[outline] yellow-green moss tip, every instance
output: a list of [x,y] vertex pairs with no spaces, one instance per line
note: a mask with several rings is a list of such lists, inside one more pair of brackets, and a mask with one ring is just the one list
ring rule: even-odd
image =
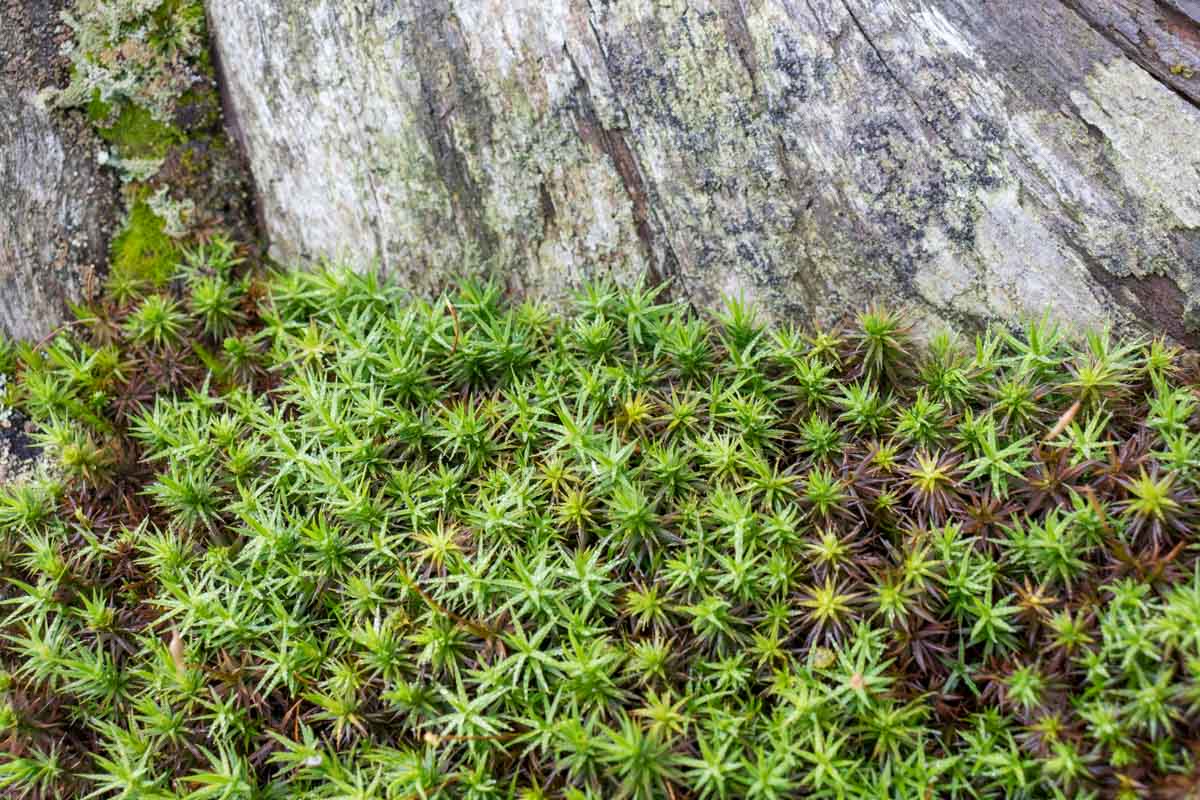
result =
[[138,201],[133,206],[127,224],[112,243],[111,277],[115,280],[145,282],[155,286],[163,285],[170,279],[180,258],[180,252],[175,242],[166,234],[164,221],[156,215],[144,201]]

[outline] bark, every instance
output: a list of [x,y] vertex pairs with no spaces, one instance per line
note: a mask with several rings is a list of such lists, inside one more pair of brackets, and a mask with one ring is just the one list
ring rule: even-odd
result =
[[512,286],[554,297],[590,274],[671,279],[673,290],[704,306],[740,291],[778,319],[831,320],[874,299],[909,306],[921,318],[966,326],[1050,312],[1081,325],[1120,324],[1153,328],[1194,343],[1200,319],[1200,111],[1196,108],[1200,53],[1195,0],[1062,0],[982,3],[975,0],[241,0],[208,0],[210,21],[223,70],[228,112],[254,171],[263,220],[277,259],[303,263],[328,258],[378,264],[422,290],[438,286],[478,255],[499,263]]
[[81,115],[53,116],[37,101],[37,91],[66,80],[60,46],[65,32],[59,18],[64,0],[30,1],[0,0],[0,199],[0,321],[0,336],[37,339],[59,325],[68,314],[67,301],[79,301],[95,270],[104,265],[115,206],[116,186],[95,161],[99,144]]

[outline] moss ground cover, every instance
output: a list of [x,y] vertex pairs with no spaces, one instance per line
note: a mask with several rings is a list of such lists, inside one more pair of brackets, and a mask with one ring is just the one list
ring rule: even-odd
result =
[[916,345],[897,314],[873,308],[839,330],[767,329],[739,302],[712,319],[660,300],[655,290],[586,286],[565,316],[475,283],[428,303],[372,278],[332,270],[251,280],[221,242],[193,254],[167,290],[111,299],[84,314],[85,323],[41,348],[20,347],[16,401],[38,421],[59,471],[0,494],[2,786],[17,796],[164,798],[457,798],[1098,797],[1179,796],[1192,788],[1200,706],[1200,587],[1195,536],[1200,440],[1193,362],[1164,344],[1094,334],[1076,342],[1047,322],[958,342],[947,335]]

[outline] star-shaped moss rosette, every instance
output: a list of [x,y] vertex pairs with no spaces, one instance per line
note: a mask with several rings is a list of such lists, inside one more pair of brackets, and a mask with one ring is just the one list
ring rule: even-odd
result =
[[175,280],[155,293],[111,298],[50,343],[20,349],[16,398],[59,463],[56,475],[4,490],[0,503],[4,583],[0,783],[16,796],[162,798],[428,798],[1137,797],[1192,785],[1200,703],[1200,581],[1195,543],[1200,446],[1197,398],[1186,356],[1164,344],[1098,334],[1074,341],[1048,320],[962,342],[944,334],[917,346],[901,314],[870,308],[844,329],[767,329],[739,302],[712,320],[662,300],[657,289],[587,285],[565,315],[533,302],[510,303],[493,284],[469,283],[432,303],[372,277],[331,270],[253,279],[220,242],[192,255]]

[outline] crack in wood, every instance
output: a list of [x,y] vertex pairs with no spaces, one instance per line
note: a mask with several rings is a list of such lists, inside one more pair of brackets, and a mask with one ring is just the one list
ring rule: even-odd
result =
[[883,69],[889,78],[909,100],[918,111],[922,124],[953,153],[957,154],[957,149],[946,134],[939,130],[923,104],[917,95],[898,75],[892,68],[888,60],[860,20],[850,4],[850,0],[840,0],[854,26],[878,59]]
[[[649,202],[649,194],[636,156],[621,130],[607,128],[599,118],[591,93],[591,86],[569,49],[564,45],[564,52],[575,74],[582,91],[583,106],[580,112],[580,136],[602,150],[612,162],[631,202],[635,230],[644,250],[647,263],[647,280],[655,286],[666,282],[678,268],[680,262],[662,223],[655,224],[656,215]],[[613,79],[612,69],[593,18],[594,9],[588,0],[587,22],[610,85]],[[624,107],[617,101],[620,117],[625,126],[624,130],[629,130],[629,116]],[[661,247],[663,255],[661,261],[656,254],[656,243]]]
[[[1200,109],[1200,89],[1194,90],[1184,85],[1171,71],[1172,66],[1152,59],[1146,53],[1155,49],[1154,41],[1141,42],[1131,38],[1124,32],[1101,20],[1079,0],[1059,0],[1063,7],[1075,14],[1092,30],[1119,50],[1130,60],[1163,86],[1195,108]],[[1164,3],[1160,1],[1155,5],[1170,24],[1169,32],[1177,43],[1186,42],[1191,50],[1198,50],[1196,58],[1200,59],[1200,22],[1180,9],[1173,3]],[[1140,22],[1130,14],[1130,22],[1141,27]]]

